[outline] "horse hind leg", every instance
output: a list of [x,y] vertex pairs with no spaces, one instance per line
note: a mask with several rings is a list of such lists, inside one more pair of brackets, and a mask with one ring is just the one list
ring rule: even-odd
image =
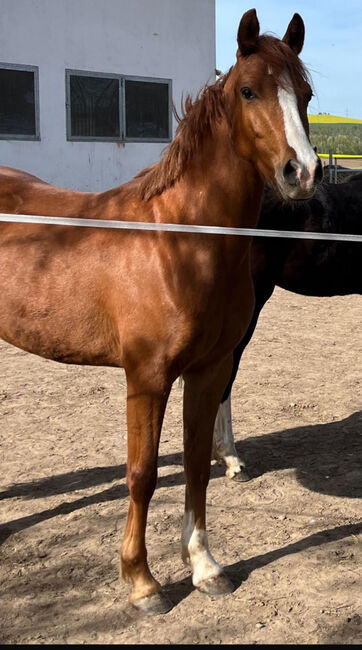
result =
[[228,398],[220,404],[216,418],[214,428],[212,458],[226,465],[226,476],[231,479],[241,482],[251,480],[247,472],[244,459],[238,455],[235,446],[232,425],[231,402],[231,395],[229,394]]

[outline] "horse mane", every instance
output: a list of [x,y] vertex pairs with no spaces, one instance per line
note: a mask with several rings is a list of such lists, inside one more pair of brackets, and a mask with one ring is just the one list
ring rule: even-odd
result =
[[[178,123],[175,136],[162,158],[159,162],[142,170],[136,177],[141,180],[139,190],[142,200],[148,200],[172,186],[183,174],[194,154],[199,149],[206,137],[212,133],[213,128],[226,113],[226,107],[224,87],[233,68],[223,75],[213,85],[205,85],[199,92],[193,101],[189,93],[181,104],[181,116],[178,115],[174,106],[173,110]],[[285,43],[270,35],[261,35],[258,40],[257,52],[269,67],[279,85],[285,83],[281,77],[282,71],[287,71],[297,94],[301,79],[310,83],[309,74],[300,59]]]
[[181,103],[181,117],[173,106],[173,112],[178,123],[175,136],[165,153],[161,161],[141,171],[136,178],[142,178],[140,188],[141,198],[147,200],[169,188],[181,177],[195,152],[201,145],[207,135],[211,133],[215,123],[220,120],[225,111],[224,98],[224,86],[230,72],[223,75],[212,85],[205,85],[198,93],[194,101],[189,93]]

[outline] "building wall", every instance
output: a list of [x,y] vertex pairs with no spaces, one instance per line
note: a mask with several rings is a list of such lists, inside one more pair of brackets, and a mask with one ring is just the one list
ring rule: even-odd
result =
[[179,109],[182,94],[197,92],[203,84],[215,78],[215,0],[1,0],[0,42],[1,48],[0,62],[39,66],[40,122],[40,141],[0,140],[0,164],[20,168],[56,185],[83,190],[100,191],[117,185],[129,179],[146,166],[158,160],[166,144],[158,143],[72,142],[66,140],[65,81],[65,68],[72,69],[172,79],[173,101]]

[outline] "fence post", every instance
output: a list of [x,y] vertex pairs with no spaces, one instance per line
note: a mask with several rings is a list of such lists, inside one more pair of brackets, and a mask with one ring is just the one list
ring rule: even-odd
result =
[[333,181],[333,153],[331,149],[329,152],[329,183],[332,183]]

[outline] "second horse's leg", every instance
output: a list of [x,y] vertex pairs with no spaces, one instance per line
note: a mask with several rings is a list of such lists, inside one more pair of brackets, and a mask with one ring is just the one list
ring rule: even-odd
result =
[[220,462],[226,463],[226,476],[240,482],[251,480],[245,469],[245,461],[239,457],[235,447],[232,425],[231,402],[231,393],[228,398],[220,404],[217,415],[214,428],[213,445],[212,458]]

